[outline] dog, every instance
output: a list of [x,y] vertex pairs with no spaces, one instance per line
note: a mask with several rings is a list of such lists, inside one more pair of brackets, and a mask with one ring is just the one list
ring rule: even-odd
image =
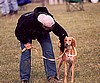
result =
[[[59,79],[60,69],[61,68],[63,61],[64,63],[64,83],[67,83],[68,78],[67,80],[67,78],[69,74],[70,70],[70,68],[71,70],[72,74],[71,77],[71,83],[75,82],[74,81],[74,70],[76,59],[77,52],[76,51],[76,40],[72,37],[65,37],[64,42],[64,50],[63,54],[60,50],[60,60],[58,66],[57,76]],[[59,41],[58,44],[59,49],[61,45]],[[68,67],[67,69],[67,64],[67,62],[69,66]],[[73,68],[71,69],[71,66]],[[66,71],[67,70],[67,73]]]

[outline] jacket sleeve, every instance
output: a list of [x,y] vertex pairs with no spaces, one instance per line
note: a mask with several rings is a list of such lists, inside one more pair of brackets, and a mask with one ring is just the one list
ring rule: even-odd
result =
[[23,16],[21,16],[18,21],[15,31],[15,34],[18,40],[25,44],[28,43],[27,32],[26,23],[27,21],[25,17]]
[[62,26],[60,26],[56,21],[53,29],[54,30],[52,30],[55,35],[58,36],[61,44],[60,50],[63,52],[64,50],[64,39],[66,35],[68,38],[68,33],[64,30]]

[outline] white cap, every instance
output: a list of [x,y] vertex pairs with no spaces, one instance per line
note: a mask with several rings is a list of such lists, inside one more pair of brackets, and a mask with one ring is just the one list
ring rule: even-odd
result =
[[42,23],[44,26],[49,27],[53,27],[51,26],[55,24],[54,20],[50,15],[40,14],[37,19],[38,19],[38,21]]

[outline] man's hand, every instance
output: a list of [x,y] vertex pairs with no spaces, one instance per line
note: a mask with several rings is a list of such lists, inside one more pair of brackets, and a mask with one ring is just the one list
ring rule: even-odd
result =
[[32,48],[32,44],[28,43],[23,45],[25,46],[26,49],[31,49]]

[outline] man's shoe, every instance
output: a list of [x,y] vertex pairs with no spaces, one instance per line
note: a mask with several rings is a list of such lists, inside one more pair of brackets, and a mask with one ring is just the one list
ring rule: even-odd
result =
[[59,80],[58,79],[54,77],[50,77],[48,81],[48,83],[59,83]]
[[28,83],[30,82],[26,80],[22,80],[21,83]]

